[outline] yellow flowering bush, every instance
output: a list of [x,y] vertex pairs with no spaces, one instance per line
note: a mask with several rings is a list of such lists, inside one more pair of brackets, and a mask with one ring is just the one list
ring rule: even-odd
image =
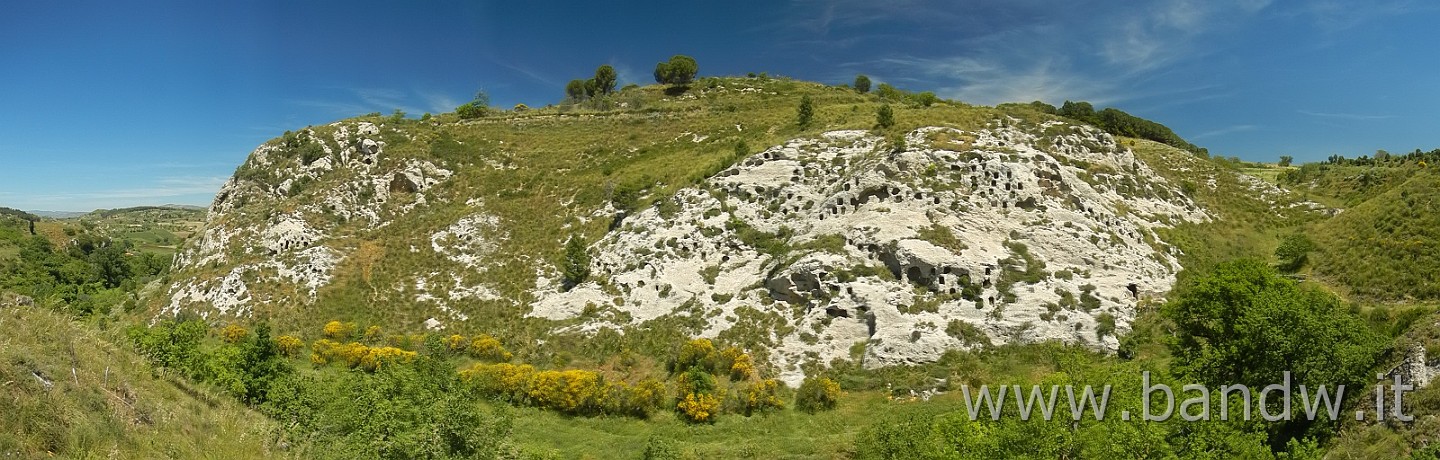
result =
[[722,352],[720,363],[725,366],[724,370],[728,372],[732,381],[743,381],[748,380],[755,376],[756,372],[752,358],[738,348],[734,347],[730,347]]
[[323,333],[326,338],[333,340],[340,341],[349,338],[355,327],[354,323],[344,323],[337,321],[331,321],[323,326]]
[[299,351],[304,347],[303,341],[296,337],[288,335],[282,335],[275,339],[276,345],[280,354],[288,358],[292,358],[298,355]]
[[460,352],[465,350],[469,345],[469,343],[464,336],[457,334],[452,334],[444,339],[444,343],[447,349],[452,352]]
[[773,379],[765,379],[749,385],[744,392],[744,411],[747,416],[757,412],[762,412],[768,410],[782,410],[785,406],[784,402],[779,395],[780,381]]
[[566,370],[564,371],[541,371],[532,376],[529,388],[529,396],[534,403],[540,406],[572,414],[593,413],[598,407],[597,403],[603,388],[603,381],[596,372],[581,370]]
[[377,325],[370,325],[364,332],[363,337],[366,342],[374,343],[380,340],[383,335],[382,329]]
[[497,362],[509,362],[513,357],[512,353],[508,352],[496,338],[483,334],[474,338],[469,345],[469,351],[472,357],[482,360]]
[[312,353],[310,358],[312,363],[316,365],[325,365],[335,358],[341,344],[337,342],[327,339],[321,339],[314,342],[311,347]]
[[516,403],[523,402],[529,394],[527,389],[532,376],[536,372],[533,366],[526,364],[517,365],[508,363],[490,364],[479,363],[459,373],[462,380],[475,385],[482,393],[503,398]]
[[713,342],[708,339],[701,338],[691,340],[682,345],[677,355],[676,361],[673,370],[676,372],[684,372],[694,367],[701,367],[709,370],[712,368],[715,356],[715,348]]
[[713,422],[720,406],[720,400],[713,395],[702,393],[689,393],[677,404],[677,408],[682,416],[688,421],[695,423],[700,423]]
[[797,409],[808,412],[814,412],[833,409],[837,406],[841,391],[839,384],[832,379],[821,377],[807,377],[802,383],[798,390],[795,404]]
[[416,352],[404,350],[392,347],[366,347],[364,352],[359,361],[359,366],[364,369],[371,372],[377,371],[383,365],[397,363],[409,363],[417,356]]
[[225,343],[234,344],[239,343],[247,338],[249,334],[248,330],[241,326],[236,324],[232,324],[223,328],[220,333],[221,338]]

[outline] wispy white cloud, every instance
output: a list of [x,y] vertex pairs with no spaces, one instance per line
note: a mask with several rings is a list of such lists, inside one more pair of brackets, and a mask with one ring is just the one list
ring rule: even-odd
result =
[[563,83],[554,77],[540,72],[527,67],[518,65],[499,59],[492,59],[491,61],[500,66],[530,78],[547,86],[558,86],[563,87]]
[[[449,94],[432,90],[358,87],[329,87],[337,93],[335,97],[326,99],[314,98],[290,100],[291,104],[314,108],[334,115],[347,117],[376,112],[388,114],[395,110],[402,110],[412,117],[425,112],[436,113],[449,112],[462,103]],[[255,127],[259,130],[275,132],[276,130],[263,127]]]
[[[1182,96],[1190,102],[1223,96],[1223,89],[1213,87],[1163,90],[1146,96],[1147,90],[1156,81],[1170,78],[1183,67],[1217,51],[1209,40],[1268,7],[1270,0],[1235,0],[1208,2],[1197,0],[1170,0],[1147,5],[1141,5],[996,3],[979,5],[986,17],[1023,18],[1001,27],[964,23],[977,28],[975,33],[930,49],[955,50],[916,56],[900,56],[848,64],[844,68],[878,77],[881,81],[912,82],[915,86],[939,88],[943,96],[984,104],[1038,100],[1054,103],[1069,99],[1108,104],[1145,97]],[[1078,22],[1073,19],[1080,14],[1092,20]]]
[[1259,125],[1247,124],[1230,126],[1205,132],[1189,137],[1192,141],[1195,140],[1213,137],[1217,137],[1235,133],[1253,131],[1259,129]]
[[1329,33],[1340,33],[1371,22],[1389,17],[1431,11],[1440,10],[1440,5],[1433,1],[1401,0],[1377,0],[1360,2],[1337,0],[1316,0],[1318,1],[1298,2],[1283,14],[1290,16],[1300,16],[1307,19],[1320,30]]
[[1394,115],[1356,114],[1358,113],[1339,113],[1319,112],[1304,110],[1297,110],[1297,113],[1315,117],[1352,120],[1378,120],[1394,118]]

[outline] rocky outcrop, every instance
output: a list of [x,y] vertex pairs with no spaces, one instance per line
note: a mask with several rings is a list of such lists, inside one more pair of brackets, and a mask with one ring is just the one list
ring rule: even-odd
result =
[[[211,207],[205,230],[175,257],[174,271],[193,275],[171,286],[167,314],[189,309],[206,316],[213,314],[243,316],[259,301],[294,302],[313,301],[319,289],[331,282],[333,269],[348,255],[349,247],[334,242],[334,230],[350,221],[365,221],[373,228],[384,227],[428,202],[427,191],[450,178],[453,172],[427,161],[410,158],[389,159],[384,156],[385,142],[378,140],[381,128],[369,122],[331,124],[322,130],[308,129],[258,147],[240,171],[222,187]],[[257,298],[251,286],[256,285],[285,285],[288,289],[265,289],[267,293],[295,288],[305,297],[288,298],[279,293]],[[309,194],[289,211],[259,217],[250,214],[256,209],[274,209],[292,197]],[[212,265],[233,264],[228,273],[207,273]],[[306,163],[306,153],[295,153],[296,148],[319,156]],[[308,191],[305,187],[316,183],[325,185]]]
[[[977,133],[937,127],[909,132],[903,150],[863,131],[833,131],[817,139],[798,139],[750,157],[699,186],[676,193],[671,212],[652,207],[633,216],[594,247],[597,281],[561,293],[554,281],[537,287],[533,315],[557,320],[575,318],[588,307],[611,304],[633,323],[700,310],[711,326],[703,334],[712,337],[752,327],[747,322],[758,315],[782,319],[789,333],[777,333],[773,354],[788,380],[799,380],[799,363],[847,358],[853,343],[866,343],[865,365],[873,366],[934,360],[947,349],[974,347],[978,344],[1057,340],[1113,349],[1135,315],[1136,292],[1167,292],[1175,277],[1178,251],[1159,240],[1152,229],[1174,222],[1207,220],[1207,214],[1108,135],[1090,128],[1051,123],[1026,129],[1004,119]],[[961,334],[957,321],[983,332],[983,337]],[[1100,328],[1111,321],[1117,330]]]
[[[366,286],[374,298],[422,306],[425,329],[439,330],[480,318],[473,306],[521,309],[531,316],[556,321],[555,332],[591,333],[607,328],[646,327],[647,321],[688,316],[698,335],[759,344],[787,382],[799,383],[802,364],[857,358],[872,366],[933,361],[946,351],[995,344],[1056,340],[1112,351],[1134,317],[1142,295],[1168,292],[1178,270],[1177,251],[1158,237],[1155,229],[1211,217],[1112,137],[1095,129],[1054,122],[1033,125],[1005,117],[975,131],[932,126],[907,133],[900,142],[852,129],[792,140],[748,157],[655,206],[615,219],[615,208],[582,209],[577,218],[617,222],[592,248],[591,281],[563,291],[558,273],[546,256],[505,251],[517,232],[463,187],[441,186],[478,168],[506,169],[501,156],[466,158],[460,163],[389,156],[386,138],[400,150],[422,145],[409,133],[369,123],[340,123],[294,133],[260,147],[215,199],[207,225],[174,259],[178,280],[169,290],[164,312],[195,311],[203,315],[245,316],[262,303],[301,305],[314,301],[341,271],[369,280],[366,270],[387,263],[384,254],[365,251],[366,239],[392,238],[384,250],[408,251],[413,273],[386,272],[385,283]],[[688,145],[709,142],[705,134],[685,133],[673,141]]]

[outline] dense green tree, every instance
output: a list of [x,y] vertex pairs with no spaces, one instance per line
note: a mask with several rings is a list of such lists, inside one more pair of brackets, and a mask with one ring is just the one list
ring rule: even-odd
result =
[[614,91],[616,86],[618,77],[614,68],[608,64],[600,66],[596,71],[594,78],[596,91],[600,94],[608,94]]
[[578,101],[583,100],[586,96],[586,84],[585,80],[575,79],[569,82],[566,86],[566,94],[568,99],[572,101]]
[[928,107],[939,101],[939,98],[932,92],[927,91],[915,95],[915,102],[922,107]]
[[814,112],[813,102],[809,95],[803,95],[797,109],[797,124],[802,129],[807,128],[813,120]]
[[572,235],[565,244],[563,274],[565,289],[570,289],[586,280],[590,274],[590,268],[591,258],[583,238],[578,235]]
[[871,86],[871,81],[868,76],[861,74],[862,75],[857,75],[854,81],[853,86],[856,91],[862,94],[869,93]]
[[1092,105],[1088,102],[1081,101],[1075,102],[1067,100],[1063,103],[1058,112],[1059,115],[1088,123],[1092,123],[1095,118],[1095,111]]
[[895,125],[895,123],[893,110],[889,104],[883,104],[877,111],[876,126],[881,129],[887,129]]
[[698,63],[691,57],[683,55],[675,55],[668,61],[658,63],[654,72],[654,76],[657,83],[667,84],[675,86],[685,86],[692,82],[698,71]]
[[[1383,344],[1377,334],[1370,330],[1333,295],[1313,286],[1302,285],[1281,276],[1264,263],[1249,259],[1224,263],[1179,288],[1171,301],[1162,308],[1163,315],[1175,325],[1175,337],[1171,347],[1175,359],[1175,367],[1185,376],[1211,386],[1242,384],[1254,389],[1283,382],[1284,372],[1290,371],[1292,386],[1306,385],[1310,388],[1341,385],[1356,389],[1368,382],[1367,375]],[[1282,447],[1305,432],[1311,424],[1300,417],[1289,422],[1279,422],[1269,426],[1272,447]]]
[[1290,166],[1293,160],[1293,156],[1284,155],[1279,158],[1278,166],[1282,167],[1286,167]]
[[89,254],[88,259],[93,266],[100,282],[107,288],[115,288],[120,286],[122,282],[131,277],[132,273],[132,267],[127,259],[126,251],[120,244],[110,243],[96,249]]

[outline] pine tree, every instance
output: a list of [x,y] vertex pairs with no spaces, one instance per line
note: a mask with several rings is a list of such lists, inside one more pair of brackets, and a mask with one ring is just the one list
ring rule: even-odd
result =
[[579,235],[572,235],[566,243],[565,252],[565,264],[563,268],[564,283],[567,290],[582,283],[590,274],[590,267],[591,257],[588,253],[585,242]]
[[811,99],[808,95],[802,97],[799,105],[797,115],[797,123],[801,129],[807,128],[813,120],[814,111],[813,107],[813,103]]

